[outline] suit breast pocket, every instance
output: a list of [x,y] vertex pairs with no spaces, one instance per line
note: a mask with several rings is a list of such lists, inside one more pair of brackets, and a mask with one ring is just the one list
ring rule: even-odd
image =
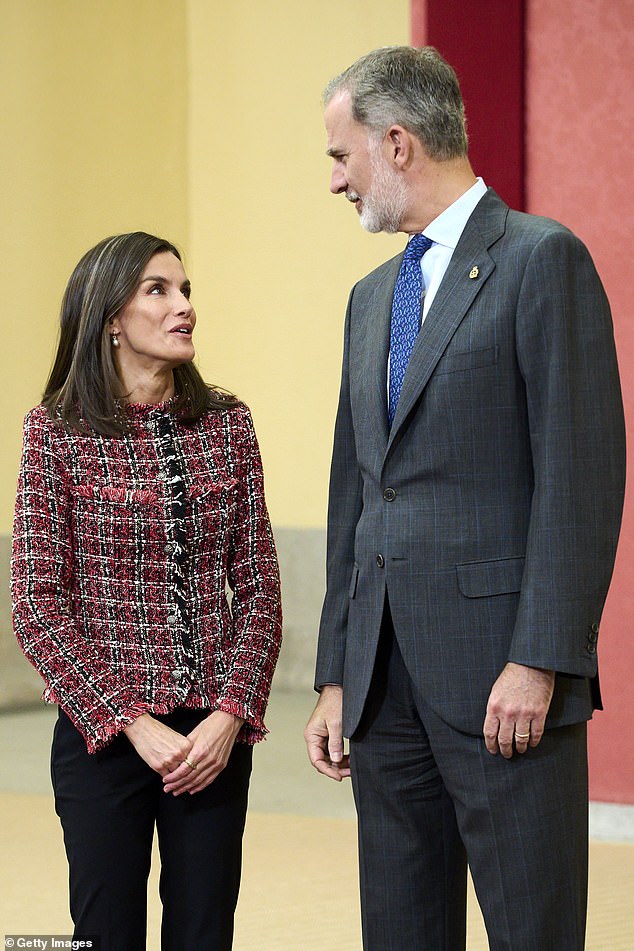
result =
[[437,365],[435,373],[437,375],[469,371],[495,365],[498,359],[498,346],[492,346],[485,348],[455,352],[451,350],[446,352]]

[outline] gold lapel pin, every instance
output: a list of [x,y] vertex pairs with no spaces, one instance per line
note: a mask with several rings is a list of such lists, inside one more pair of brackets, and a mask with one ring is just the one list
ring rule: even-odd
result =
[[479,270],[478,266],[474,266],[469,273],[469,277],[470,279],[474,279],[478,277],[479,275]]

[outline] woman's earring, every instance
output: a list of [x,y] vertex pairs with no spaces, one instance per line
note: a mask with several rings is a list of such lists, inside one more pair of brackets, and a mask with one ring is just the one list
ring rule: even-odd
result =
[[110,338],[111,336],[111,342],[113,347],[117,348],[120,346],[118,338],[119,333],[111,333]]

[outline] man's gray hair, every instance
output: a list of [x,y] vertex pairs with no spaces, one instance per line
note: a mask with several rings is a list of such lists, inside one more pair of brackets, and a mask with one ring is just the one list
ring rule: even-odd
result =
[[464,106],[457,77],[453,69],[434,48],[429,46],[417,49],[410,47],[388,47],[375,50],[362,57],[328,84],[323,95],[324,105],[328,104],[337,93],[344,92],[350,94],[353,118],[365,126],[376,136],[382,137],[392,124],[401,125],[420,139],[430,158],[440,161],[466,156],[468,146]]

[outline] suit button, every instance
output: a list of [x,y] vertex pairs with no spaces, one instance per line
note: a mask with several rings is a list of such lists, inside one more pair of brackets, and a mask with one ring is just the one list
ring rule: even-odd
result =
[[595,644],[591,642],[589,642],[586,649],[588,654],[593,655],[595,654],[597,649]]
[[175,683],[179,683],[183,676],[183,670],[179,668],[174,668],[171,673],[173,679]]
[[383,495],[384,500],[389,502],[393,501],[396,497],[396,492],[393,488],[389,487],[384,490]]
[[385,563],[384,558],[381,554],[377,554],[376,559],[376,563],[379,568],[383,568]]
[[596,621],[591,626],[591,630],[593,633],[598,635],[599,631],[599,625]]

